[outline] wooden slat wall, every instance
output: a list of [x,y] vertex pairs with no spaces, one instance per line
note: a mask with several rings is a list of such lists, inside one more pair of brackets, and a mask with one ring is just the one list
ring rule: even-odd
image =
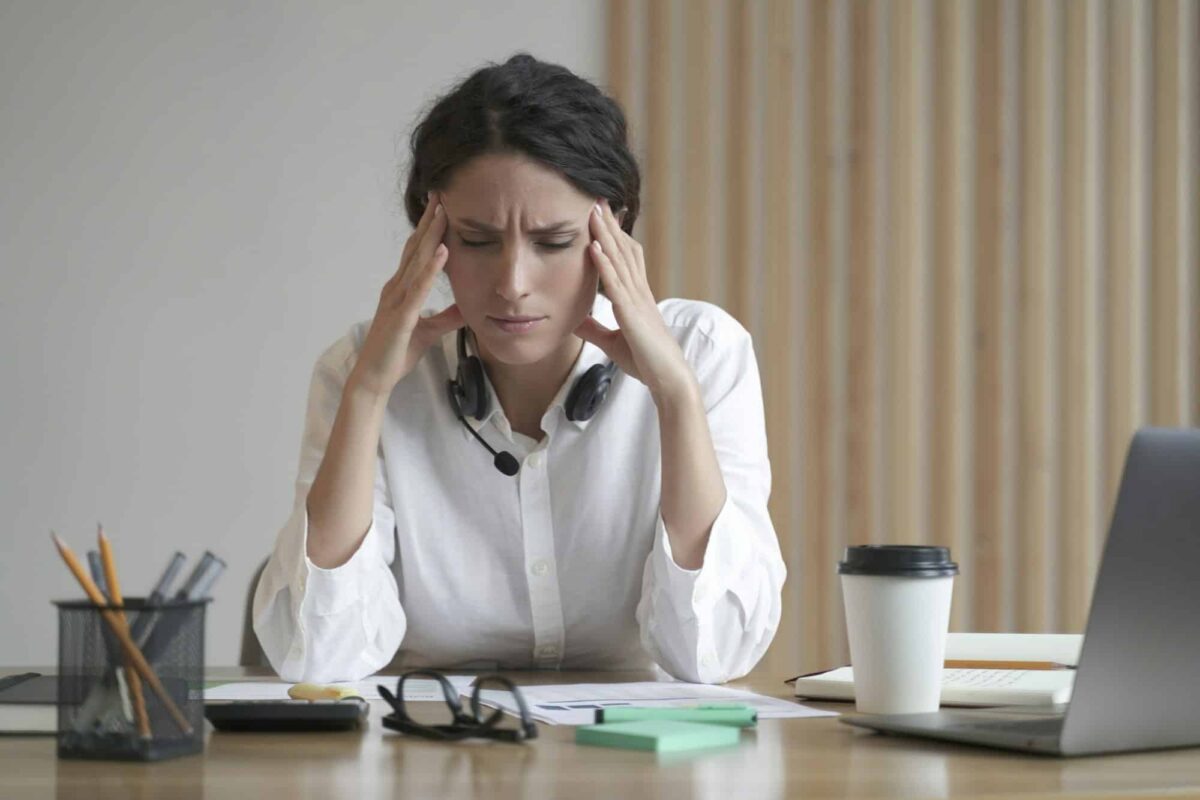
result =
[[1104,96],[1101,77],[1103,8],[1072,2],[1066,7],[1063,128],[1064,141],[1072,145],[1063,149],[1063,217],[1060,364],[1062,369],[1059,465],[1063,476],[1057,530],[1059,534],[1058,606],[1063,630],[1081,630],[1086,618],[1086,605],[1098,553],[1097,531],[1102,530],[1105,510],[1101,505],[1100,468],[1102,445],[1100,421],[1101,396],[1100,369],[1102,316],[1100,296],[1103,275],[1101,214],[1103,206],[1104,177],[1102,153],[1105,129],[1101,122]]
[[928,542],[949,545],[962,566],[951,622],[955,630],[1080,631],[1127,443],[1139,424],[1200,426],[1200,1],[1015,0],[610,0],[608,87],[626,110],[645,175],[644,214],[638,224],[657,296],[687,296],[722,304],[754,334],[763,380],[774,480],[771,510],[789,569],[782,626],[763,668],[788,673],[846,660],[836,561],[847,542]]

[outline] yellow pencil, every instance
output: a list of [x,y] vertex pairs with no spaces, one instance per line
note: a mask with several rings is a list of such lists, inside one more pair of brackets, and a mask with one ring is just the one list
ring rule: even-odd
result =
[[[132,665],[132,661],[128,656],[124,656],[125,670],[133,703],[138,730],[142,738],[151,738],[152,732],[145,704],[141,680]],[[110,541],[103,531],[102,527],[98,522],[97,527],[98,547],[109,592],[109,598],[113,606],[123,606],[123,597],[121,592]],[[128,621],[122,608],[116,613],[122,623],[128,630]]]
[[69,547],[52,531],[51,536],[62,558],[91,601],[101,607],[101,614],[117,638],[138,673],[150,686],[182,732],[188,735],[193,734],[193,728],[174,702],[154,671],[132,639],[127,627],[123,625],[116,613],[106,608],[108,604],[106,599],[86,573]]

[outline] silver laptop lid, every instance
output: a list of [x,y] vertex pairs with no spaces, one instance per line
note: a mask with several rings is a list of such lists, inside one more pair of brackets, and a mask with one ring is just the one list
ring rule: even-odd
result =
[[1200,692],[1195,684],[1200,673],[1200,430],[1145,428],[1136,434],[1130,446],[1096,583],[1071,701],[1064,726],[1061,743],[1064,754],[1200,744]]

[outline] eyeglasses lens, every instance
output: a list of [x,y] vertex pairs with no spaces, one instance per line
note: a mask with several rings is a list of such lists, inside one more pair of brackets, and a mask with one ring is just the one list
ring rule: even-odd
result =
[[410,677],[403,680],[402,690],[406,713],[413,722],[427,726],[439,726],[450,725],[455,722],[453,711],[444,698],[442,687],[438,681],[420,677]]

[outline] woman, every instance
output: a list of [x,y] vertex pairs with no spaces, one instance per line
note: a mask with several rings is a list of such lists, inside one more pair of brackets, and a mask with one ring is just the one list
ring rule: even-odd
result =
[[[370,321],[360,323],[318,359],[312,380],[293,513],[281,531],[254,596],[254,628],[272,665],[286,681],[352,680],[393,667],[625,669],[658,665],[679,679],[720,683],[744,674],[760,660],[778,625],[785,570],[767,508],[770,484],[759,377],[750,336],[733,318],[707,303],[652,298],[641,246],[630,236],[638,212],[640,180],[620,108],[593,85],[563,68],[520,55],[478,71],[438,101],[414,132],[405,203],[415,229]],[[436,314],[424,306],[442,272],[448,279],[454,302]]]

